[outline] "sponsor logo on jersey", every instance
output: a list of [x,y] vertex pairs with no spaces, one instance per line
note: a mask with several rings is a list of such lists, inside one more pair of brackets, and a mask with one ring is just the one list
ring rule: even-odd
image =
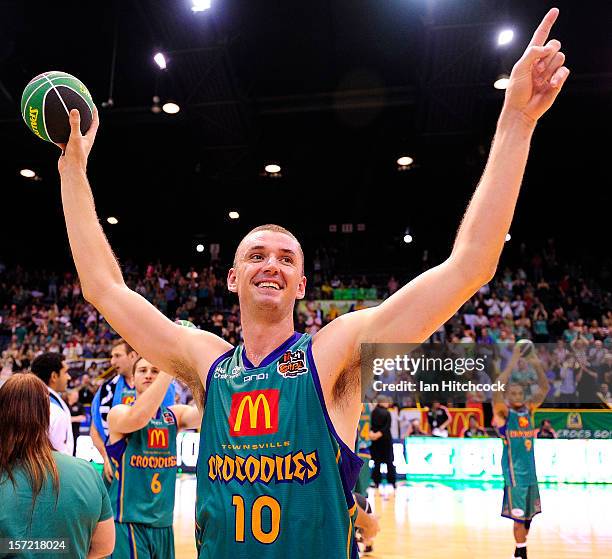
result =
[[216,379],[231,379],[235,378],[239,376],[243,373],[243,368],[237,365],[232,368],[231,372],[226,372],[222,365],[218,365],[215,370],[213,377]]
[[520,416],[518,419],[518,421],[519,427],[524,428],[530,427],[529,426],[529,419],[525,416]]
[[136,455],[131,455],[129,465],[134,468],[145,469],[160,469],[173,468],[177,466],[177,460],[176,456],[158,456]]
[[292,351],[288,350],[283,355],[277,363],[277,372],[285,378],[294,378],[299,375],[307,373],[308,371],[305,360],[305,355],[303,350]]
[[235,479],[241,484],[248,482],[252,484],[257,483],[263,484],[292,482],[299,483],[303,485],[312,481],[317,477],[320,471],[320,466],[318,454],[316,450],[306,454],[301,449],[297,452],[291,452],[283,456],[275,455],[271,456],[263,455],[232,456],[213,454],[208,458],[208,476],[212,482],[228,483]]
[[123,394],[122,396],[121,403],[127,405],[132,405],[135,401],[135,395],[133,394]]
[[230,435],[239,437],[244,436],[264,435],[276,433],[278,429],[278,415],[279,389],[269,389],[234,393],[232,397],[229,420]]
[[148,448],[163,449],[168,448],[169,444],[169,437],[168,430],[164,428],[148,428]]
[[509,438],[532,438],[537,436],[537,429],[530,429],[528,430],[508,430],[507,433]]
[[162,413],[162,417],[165,424],[171,424],[169,425],[175,424],[175,421],[174,416],[171,412],[167,411]]
[[523,509],[517,508],[513,508],[511,511],[511,515],[515,517],[522,517],[525,515],[525,511]]

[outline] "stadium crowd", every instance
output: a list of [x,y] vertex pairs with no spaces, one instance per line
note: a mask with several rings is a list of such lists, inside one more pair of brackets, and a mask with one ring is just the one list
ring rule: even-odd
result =
[[[559,266],[545,254],[534,256],[525,267],[504,268],[431,337],[432,341],[486,344],[524,339],[559,344],[558,349],[545,364],[551,383],[551,399],[568,400],[570,392],[574,393],[580,378],[590,377],[590,391],[601,395],[601,399],[612,402],[612,295],[594,281],[582,279],[575,269]],[[0,262],[0,342],[1,358],[0,383],[14,372],[28,370],[33,358],[45,351],[60,352],[67,360],[82,359],[87,364],[71,382],[70,387],[78,390],[80,404],[90,402],[97,387],[96,380],[105,359],[109,358],[112,342],[117,336],[101,315],[83,299],[78,279],[72,270],[62,273],[5,266]],[[225,289],[225,270],[216,262],[207,267],[183,269],[158,263],[139,267],[129,260],[123,267],[127,284],[172,319],[189,320],[201,328],[215,333],[234,344],[241,342],[240,318],[236,298]],[[400,288],[403,279],[391,276],[382,281],[369,280],[366,275],[355,277],[330,274],[330,259],[317,253],[311,266],[315,286],[309,287],[308,299],[296,308],[296,330],[313,334],[341,313],[361,308],[374,302],[357,298],[347,301],[347,296],[366,296],[377,301],[388,297]],[[568,357],[570,350],[577,358],[570,362]]]

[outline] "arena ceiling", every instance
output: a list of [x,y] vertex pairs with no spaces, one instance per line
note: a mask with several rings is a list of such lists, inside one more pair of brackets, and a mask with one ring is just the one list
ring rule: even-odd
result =
[[[65,259],[68,253],[60,206],[55,148],[35,138],[19,118],[19,101],[24,84],[41,71],[60,69],[78,76],[89,88],[101,112],[102,125],[89,168],[100,217],[118,216],[119,225],[105,226],[118,253],[153,255],[176,260],[193,254],[194,240],[221,242],[226,257],[239,234],[249,227],[269,220],[292,227],[312,245],[330,239],[329,224],[365,223],[370,252],[383,238],[389,246],[399,242],[408,226],[415,236],[414,250],[442,251],[448,246],[470,194],[482,170],[504,94],[491,86],[498,74],[510,70],[543,14],[554,4],[562,10],[553,35],[561,40],[572,73],[559,101],[537,131],[512,235],[527,242],[553,235],[599,251],[608,249],[611,201],[607,167],[612,91],[612,51],[609,2],[516,2],[497,0],[315,0],[303,2],[212,0],[211,10],[194,14],[189,0],[127,0],[111,2],[42,2],[0,1],[0,178],[2,187],[1,258],[21,261]],[[176,116],[151,112],[153,96],[176,101],[182,108]],[[500,49],[495,34],[507,24],[515,29],[514,43]],[[405,153],[415,158],[414,169],[399,173],[395,160]],[[266,177],[262,167],[271,161],[282,165],[282,177]],[[162,72],[151,59],[158,50],[168,57],[168,69]],[[32,181],[18,176],[22,167],[34,168],[42,180]],[[234,208],[242,214],[239,222],[230,222],[226,213]],[[113,107],[102,107],[112,97]]]

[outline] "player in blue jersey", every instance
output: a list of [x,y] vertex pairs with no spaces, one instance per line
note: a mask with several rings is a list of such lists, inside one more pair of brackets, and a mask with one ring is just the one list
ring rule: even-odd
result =
[[529,399],[525,394],[525,388],[522,384],[510,382],[511,376],[521,357],[521,347],[518,343],[514,349],[512,357],[503,372],[499,375],[498,380],[506,387],[505,392],[494,392],[494,404],[495,424],[504,443],[502,462],[502,468],[504,479],[504,494],[502,508],[502,516],[512,519],[514,523],[513,531],[516,544],[514,558],[527,559],[527,538],[533,517],[541,512],[541,507],[534,453],[534,443],[537,433],[533,420],[533,413],[543,402],[549,390],[549,384],[543,367],[532,344],[523,347],[523,355],[536,372],[537,378],[537,386],[531,387]]
[[[240,243],[227,278],[228,289],[239,297],[244,345],[235,348],[213,333],[183,328],[169,320],[144,298],[128,288],[98,220],[86,174],[87,159],[97,132],[98,114],[86,136],[81,135],[78,111],[70,112],[71,135],[58,164],[63,205],[70,244],[85,297],[140,354],[172,374],[199,381],[206,390],[207,405],[202,426],[197,497],[199,558],[220,557],[309,557],[321,555],[338,559],[357,554],[352,537],[355,508],[351,492],[362,462],[352,451],[361,408],[360,347],[363,342],[423,342],[457,311],[460,306],[493,277],[515,209],[532,136],[539,118],[551,107],[568,75],[559,41],[546,41],[559,11],[552,8],[537,29],[527,49],[512,71],[487,166],[464,216],[449,257],[400,289],[377,307],[342,315],[311,337],[294,334],[293,312],[296,300],[305,297],[304,255],[296,237],[281,226],[266,225],[252,230]],[[286,207],[299,208],[302,193],[291,193]]]

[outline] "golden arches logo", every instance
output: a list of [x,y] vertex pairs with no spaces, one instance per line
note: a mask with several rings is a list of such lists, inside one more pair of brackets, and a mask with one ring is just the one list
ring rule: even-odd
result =
[[148,444],[149,448],[168,448],[168,433],[167,429],[151,428],[148,432]]
[[[229,420],[230,434],[236,436],[258,435],[278,432],[278,408],[279,390],[260,390],[233,394]],[[245,421],[245,413],[248,413],[248,420]]]

